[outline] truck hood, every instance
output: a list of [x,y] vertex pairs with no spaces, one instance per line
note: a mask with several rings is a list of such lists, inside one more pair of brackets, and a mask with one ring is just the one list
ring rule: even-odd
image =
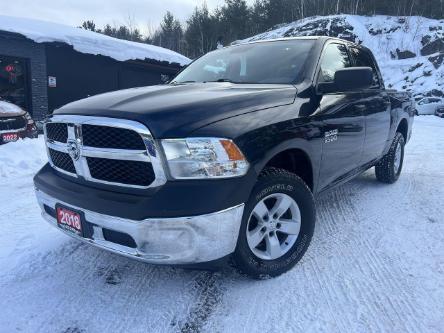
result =
[[99,95],[68,104],[55,111],[54,114],[86,115],[90,116],[120,118],[141,122],[149,128],[155,138],[173,138],[184,137],[193,131],[211,123],[242,114],[260,110],[293,103],[296,95],[296,88],[291,85],[263,85],[220,83],[193,83],[191,84],[167,85],[127,89]]
[[3,101],[0,100],[0,118],[14,117],[19,116],[23,116],[26,112],[18,106],[15,105],[11,103]]

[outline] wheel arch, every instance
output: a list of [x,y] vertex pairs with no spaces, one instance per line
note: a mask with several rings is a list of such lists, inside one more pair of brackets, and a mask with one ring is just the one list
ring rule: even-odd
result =
[[404,138],[404,141],[407,142],[408,140],[408,129],[409,127],[407,119],[403,118],[402,118],[397,127],[396,132],[398,132],[402,134]]
[[264,165],[262,170],[269,167],[273,167],[283,169],[295,174],[301,178],[313,192],[314,191],[315,185],[313,164],[308,153],[304,150],[300,148],[288,148],[283,150],[275,152],[272,156],[270,156]]

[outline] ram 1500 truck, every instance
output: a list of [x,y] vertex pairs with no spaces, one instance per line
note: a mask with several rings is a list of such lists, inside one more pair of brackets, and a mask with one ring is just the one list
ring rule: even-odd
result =
[[112,92],[75,102],[56,110],[44,127],[49,163],[35,175],[36,194],[45,219],[69,235],[101,248],[150,263],[188,266],[221,264],[229,259],[242,271],[255,278],[279,275],[294,266],[307,250],[314,231],[316,213],[314,196],[352,178],[375,166],[376,180],[390,184],[397,180],[402,170],[405,145],[411,136],[414,108],[409,94],[386,90],[379,69],[371,52],[362,46],[329,37],[308,37],[246,43],[217,50],[197,59],[168,84]]

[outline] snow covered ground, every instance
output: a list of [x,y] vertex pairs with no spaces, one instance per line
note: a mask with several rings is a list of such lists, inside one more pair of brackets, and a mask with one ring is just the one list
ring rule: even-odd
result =
[[68,333],[93,332],[371,332],[443,332],[444,323],[444,168],[444,120],[433,116],[424,116],[416,118],[413,137],[407,148],[405,166],[401,179],[393,186],[377,183],[371,170],[349,183],[318,198],[318,221],[312,245],[303,259],[292,271],[278,278],[264,281],[251,281],[230,269],[216,273],[153,266],[130,260],[80,243],[67,237],[43,221],[33,194],[32,176],[46,160],[42,139],[21,141],[0,147],[0,332],[64,332]]

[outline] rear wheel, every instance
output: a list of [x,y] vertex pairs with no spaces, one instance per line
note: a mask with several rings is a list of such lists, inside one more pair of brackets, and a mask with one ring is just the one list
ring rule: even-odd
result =
[[277,276],[291,269],[302,257],[309,245],[313,234],[315,222],[315,206],[312,194],[307,185],[297,176],[285,170],[273,168],[268,168],[261,174],[247,204],[245,209],[234,258],[235,263],[240,270],[254,278],[264,278]]
[[401,133],[397,132],[395,136],[394,140],[388,152],[378,163],[375,167],[375,172],[377,180],[381,182],[391,184],[397,181],[401,173],[403,165],[404,157],[405,140]]

